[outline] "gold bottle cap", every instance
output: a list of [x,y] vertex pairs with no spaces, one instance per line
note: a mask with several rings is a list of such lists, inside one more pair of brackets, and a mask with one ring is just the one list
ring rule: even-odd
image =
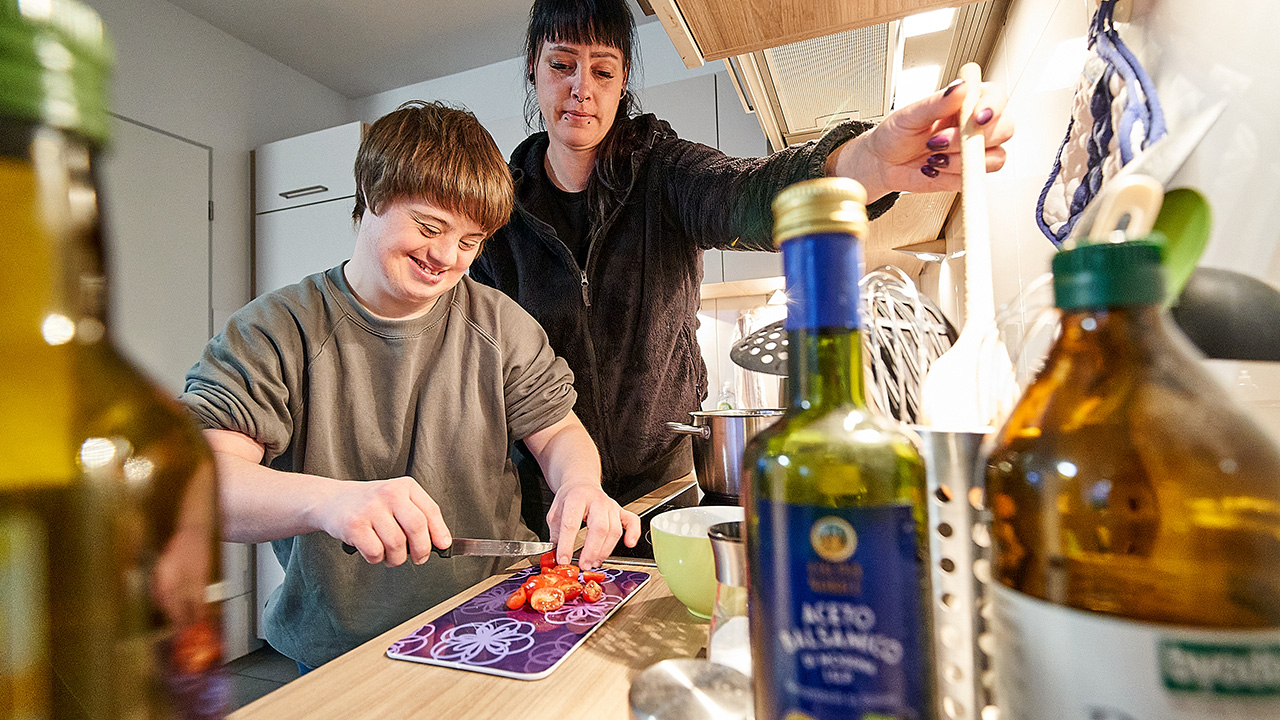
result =
[[772,203],[774,218],[774,243],[779,247],[786,240],[803,235],[828,232],[850,233],[862,237],[867,236],[869,223],[865,208],[866,192],[862,185],[853,179],[841,177],[825,177],[792,184],[781,191]]

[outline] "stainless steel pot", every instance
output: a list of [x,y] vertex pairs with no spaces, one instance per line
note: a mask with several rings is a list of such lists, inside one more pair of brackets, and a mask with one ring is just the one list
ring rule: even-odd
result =
[[699,485],[705,493],[740,498],[743,454],[746,444],[755,434],[774,423],[784,413],[783,409],[697,411],[691,413],[693,424],[668,422],[667,427],[677,433],[692,435],[695,471]]

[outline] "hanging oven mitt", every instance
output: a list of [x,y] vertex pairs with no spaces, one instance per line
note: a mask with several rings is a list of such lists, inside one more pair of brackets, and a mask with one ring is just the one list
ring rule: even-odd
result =
[[1090,56],[1086,62],[1076,88],[1071,117],[1065,138],[1057,153],[1052,171],[1037,203],[1037,223],[1047,238],[1057,246],[1068,236],[1086,205],[1095,197],[1104,182],[1132,160],[1137,149],[1143,149],[1166,134],[1164,118],[1153,82],[1120,37],[1112,20],[1116,0],[1102,0],[1091,24],[1089,35]]

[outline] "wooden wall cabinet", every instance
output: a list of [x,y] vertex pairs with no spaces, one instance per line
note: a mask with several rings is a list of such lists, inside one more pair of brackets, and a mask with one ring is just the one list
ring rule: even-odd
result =
[[649,0],[687,67],[697,67],[710,60],[717,60],[898,19],[921,12],[966,4],[963,0]]

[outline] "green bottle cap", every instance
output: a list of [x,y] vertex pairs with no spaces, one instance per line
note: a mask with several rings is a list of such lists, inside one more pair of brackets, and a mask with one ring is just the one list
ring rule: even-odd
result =
[[113,64],[113,53],[101,20],[95,11],[77,0],[0,0],[0,116],[23,119],[74,132],[100,143],[106,140],[108,133],[107,79]]
[[1163,301],[1165,293],[1165,273],[1162,263],[1162,249],[1166,241],[1162,235],[1154,233],[1142,239],[1117,243],[1086,244],[1058,253],[1052,261],[1056,305],[1063,310],[1157,304]]

